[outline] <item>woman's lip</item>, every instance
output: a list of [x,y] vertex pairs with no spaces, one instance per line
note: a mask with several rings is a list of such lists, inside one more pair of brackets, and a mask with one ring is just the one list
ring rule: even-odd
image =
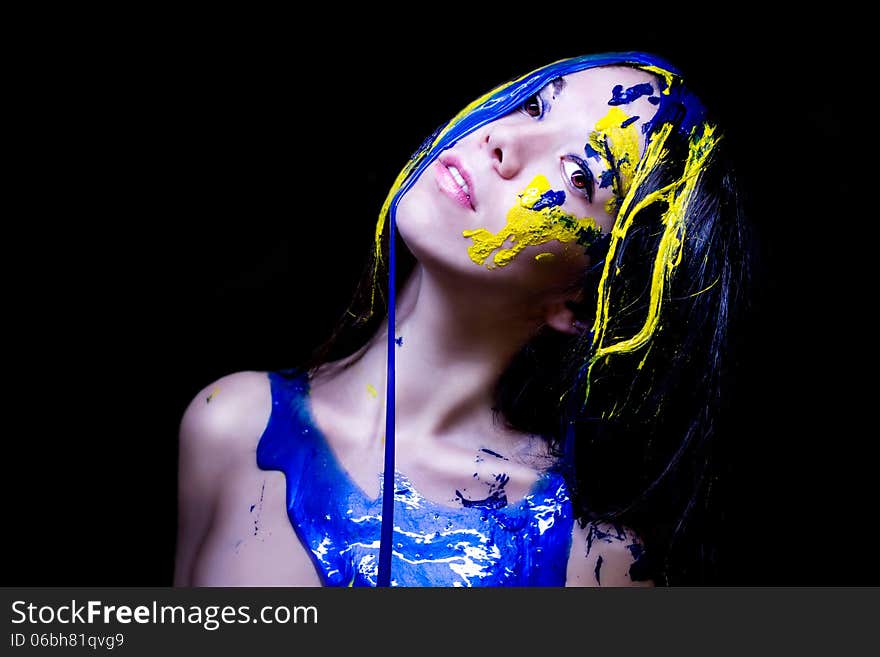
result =
[[[442,156],[434,166],[436,179],[440,189],[463,207],[476,212],[476,207],[473,182],[470,174],[457,157],[453,156]],[[448,170],[448,166],[453,166],[458,170],[468,187],[468,194],[461,188]]]

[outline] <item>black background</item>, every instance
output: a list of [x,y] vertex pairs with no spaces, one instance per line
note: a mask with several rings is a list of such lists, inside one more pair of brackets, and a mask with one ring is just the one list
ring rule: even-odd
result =
[[843,28],[825,19],[797,26],[749,19],[642,18],[619,30],[598,15],[556,20],[458,16],[454,25],[431,29],[427,19],[399,28],[379,27],[376,13],[354,16],[341,12],[334,20],[299,17],[179,16],[133,18],[71,36],[59,22],[17,54],[22,116],[15,132],[25,143],[12,182],[21,201],[8,218],[16,229],[6,242],[10,385],[4,468],[7,490],[6,585],[170,585],[175,539],[177,423],[194,393],[221,375],[243,369],[265,370],[296,364],[327,332],[346,304],[370,246],[376,214],[395,175],[424,137],[473,98],[504,80],[563,57],[614,50],[644,50],[665,56],[678,66],[726,125],[751,201],[763,257],[745,359],[739,371],[740,392],[724,487],[725,533],[718,581],[722,584],[878,584],[870,555],[872,434],[855,419],[867,402],[866,387],[851,385],[851,367],[868,368],[862,329],[851,310],[864,306],[866,260],[855,256],[850,199],[864,192],[847,172],[860,145],[851,125],[852,60]]

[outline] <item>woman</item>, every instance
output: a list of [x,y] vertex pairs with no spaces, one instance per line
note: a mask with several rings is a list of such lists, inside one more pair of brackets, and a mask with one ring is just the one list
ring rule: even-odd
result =
[[[239,372],[222,378],[199,392],[184,414],[180,436],[180,510],[176,585],[406,585],[623,586],[669,581],[675,538],[702,491],[727,352],[727,333],[746,273],[738,199],[718,130],[672,66],[644,53],[615,53],[562,60],[503,85],[474,102],[425,142],[400,174],[382,208],[367,276],[335,334],[303,368],[277,372]],[[394,486],[382,486],[385,471],[394,473]]]

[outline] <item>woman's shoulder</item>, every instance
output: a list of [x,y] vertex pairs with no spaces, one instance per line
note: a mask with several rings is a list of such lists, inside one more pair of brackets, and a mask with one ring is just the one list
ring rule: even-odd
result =
[[206,385],[193,397],[183,415],[180,425],[180,441],[213,449],[232,450],[253,448],[255,440],[261,435],[270,417],[272,406],[270,373],[258,371],[241,371],[226,375]]
[[568,569],[567,586],[601,586],[612,587],[635,586],[654,586],[647,571],[647,563],[646,554],[640,537],[630,528],[615,523],[595,521],[586,523],[582,527],[579,522],[574,523]]

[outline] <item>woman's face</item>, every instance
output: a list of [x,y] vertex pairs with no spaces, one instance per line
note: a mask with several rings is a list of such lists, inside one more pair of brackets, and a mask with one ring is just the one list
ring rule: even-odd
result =
[[517,110],[474,131],[440,154],[398,203],[396,226],[410,250],[425,268],[532,292],[565,288],[576,281],[589,260],[585,247],[612,228],[618,206],[646,144],[642,126],[654,116],[661,91],[656,76],[629,67],[604,67],[585,70],[556,79],[530,98]]

